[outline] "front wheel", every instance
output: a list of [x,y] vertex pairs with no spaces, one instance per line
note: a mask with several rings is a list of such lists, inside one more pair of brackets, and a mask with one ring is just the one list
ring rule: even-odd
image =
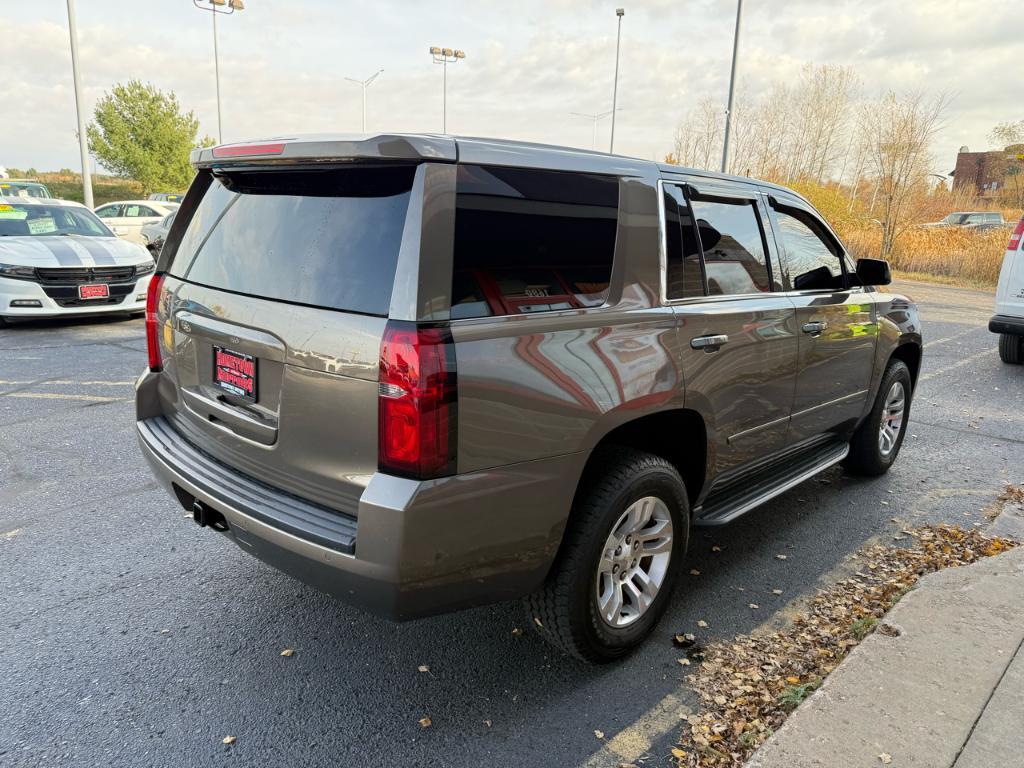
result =
[[1005,363],[1012,364],[1024,364],[1024,337],[1004,333],[1000,334],[998,347],[1001,360]]
[[850,443],[850,451],[844,463],[847,468],[855,474],[877,476],[885,473],[895,461],[904,438],[912,396],[912,380],[908,367],[901,360],[891,360],[884,374],[871,411],[856,431]]
[[689,531],[689,510],[685,487],[676,467],[660,457],[628,448],[603,449],[583,482],[558,558],[542,589],[525,600],[532,622],[549,641],[567,653],[591,662],[604,663],[620,658],[639,645],[652,630],[668,604],[687,547]]

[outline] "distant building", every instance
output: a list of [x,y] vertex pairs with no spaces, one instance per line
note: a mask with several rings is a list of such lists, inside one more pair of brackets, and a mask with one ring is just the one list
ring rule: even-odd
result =
[[1009,173],[1018,172],[1024,157],[1024,145],[1014,145],[1001,150],[978,152],[970,152],[967,146],[962,146],[958,152],[955,170],[953,172],[953,191],[964,189],[971,190],[981,196],[992,195],[1004,186]]

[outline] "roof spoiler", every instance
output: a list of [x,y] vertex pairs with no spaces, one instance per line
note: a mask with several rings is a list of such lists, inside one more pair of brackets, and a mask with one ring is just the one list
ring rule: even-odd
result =
[[231,165],[268,164],[325,163],[373,160],[456,162],[457,158],[457,147],[454,139],[442,136],[381,134],[377,135],[275,137],[269,139],[193,149],[189,160],[197,170]]

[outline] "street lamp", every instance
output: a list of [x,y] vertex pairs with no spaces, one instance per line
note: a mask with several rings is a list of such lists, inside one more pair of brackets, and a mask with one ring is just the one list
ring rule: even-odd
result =
[[86,127],[83,112],[84,108],[78,64],[77,33],[75,6],[74,0],[67,0],[67,7],[69,22],[69,29],[73,76],[73,83],[76,105],[78,131],[82,170],[83,195],[84,203],[90,210],[94,204],[90,170],[89,166]]
[[223,143],[219,75],[219,61],[217,41],[217,28],[216,19],[219,14],[230,15],[237,11],[244,10],[244,0],[193,0],[193,4],[198,9],[211,12],[212,18],[214,50],[217,107],[218,129],[218,142]]
[[734,99],[734,92],[737,66],[738,50],[740,35],[743,0],[737,0],[737,9],[733,51],[727,107],[725,118],[722,165],[721,169],[723,173],[727,172],[729,153],[729,141]]
[[384,71],[381,69],[365,80],[359,80],[347,77],[343,79],[361,86],[362,92],[362,111],[361,132],[366,133],[366,88]]
[[611,139],[608,143],[608,152],[615,152],[615,120],[616,104],[618,97],[618,45],[623,42],[623,18],[626,14],[626,8],[615,8],[615,15],[618,16],[618,32],[615,38],[615,79],[611,86]]
[[613,115],[615,110],[609,110],[602,113],[595,114],[572,112],[569,114],[572,116],[584,118],[592,120],[593,124],[592,145],[592,150],[596,150],[596,135],[598,122],[608,116]]
[[443,101],[442,124],[442,133],[447,133],[446,126],[446,69],[448,63],[456,63],[460,60],[465,58],[465,54],[463,51],[433,46],[428,49],[433,58],[433,63],[442,65],[443,69]]

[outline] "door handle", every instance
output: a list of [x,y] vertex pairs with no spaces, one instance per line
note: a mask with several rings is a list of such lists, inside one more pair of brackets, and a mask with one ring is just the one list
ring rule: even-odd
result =
[[690,345],[692,349],[703,349],[707,352],[713,352],[729,341],[728,335],[721,334],[719,335],[709,335],[691,338]]
[[802,325],[802,331],[815,336],[820,335],[827,327],[827,323],[823,321],[812,321]]

